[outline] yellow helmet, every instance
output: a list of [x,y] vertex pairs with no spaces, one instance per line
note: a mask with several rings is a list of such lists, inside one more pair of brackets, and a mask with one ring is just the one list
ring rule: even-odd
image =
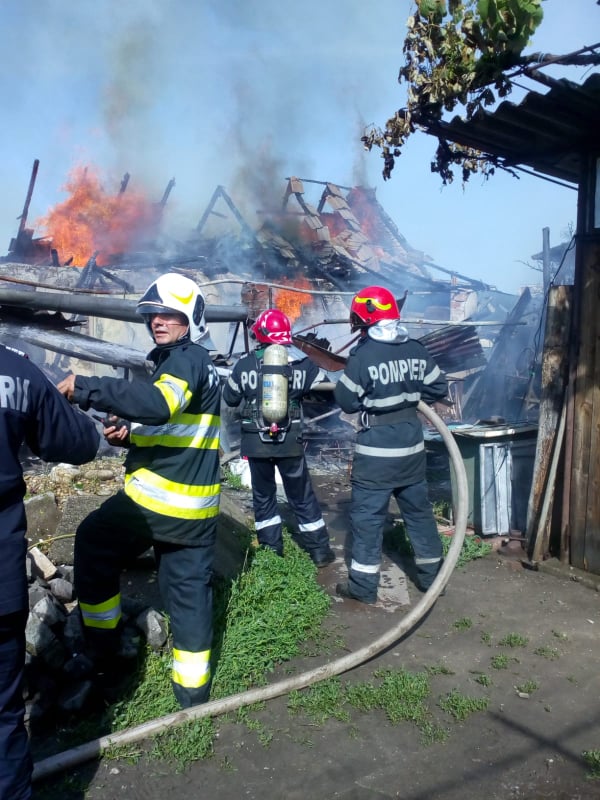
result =
[[166,273],[154,281],[137,303],[136,312],[145,317],[147,326],[150,331],[149,320],[150,315],[162,312],[177,312],[182,314],[188,319],[190,339],[210,350],[215,348],[210,338],[205,319],[205,299],[197,284],[191,279],[177,273]]

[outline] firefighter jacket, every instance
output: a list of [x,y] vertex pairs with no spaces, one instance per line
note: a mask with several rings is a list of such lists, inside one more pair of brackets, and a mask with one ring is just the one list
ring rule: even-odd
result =
[[415,340],[409,339],[405,329],[398,326],[398,334],[390,341],[377,341],[366,334],[351,351],[342,376],[336,385],[333,396],[346,413],[361,412],[362,429],[357,434],[353,462],[352,480],[365,487],[394,488],[410,485],[425,479],[426,459],[422,426],[415,410],[419,400],[430,403],[443,399],[447,392],[447,382],[436,363],[422,344]]
[[125,464],[124,492],[145,511],[154,540],[193,546],[198,543],[206,529],[213,526],[214,518],[219,514],[220,491],[219,439],[220,435],[220,389],[218,373],[205,349],[187,339],[171,345],[157,347],[147,356],[155,366],[149,380],[130,381],[108,377],[76,377],[73,400],[85,409],[90,407],[111,413],[138,424],[131,426],[130,445]]
[[71,406],[39,369],[22,354],[0,345],[0,511],[2,522],[0,529],[0,616],[28,608],[27,580],[25,568],[26,546],[26,519],[23,501],[26,488],[19,456],[20,448],[24,441],[32,452],[45,461],[82,464],[95,458],[99,443],[99,435],[95,424],[90,418]]
[[245,457],[263,458],[280,457],[295,457],[303,455],[301,407],[302,398],[307,395],[314,384],[322,380],[324,376],[321,370],[307,356],[294,361],[290,355],[288,361],[290,372],[288,379],[288,410],[289,428],[283,438],[275,438],[265,441],[266,435],[261,436],[260,407],[260,396],[262,357],[266,348],[262,347],[243,357],[236,363],[229,378],[223,387],[223,400],[227,405],[235,407],[242,405],[241,455]]

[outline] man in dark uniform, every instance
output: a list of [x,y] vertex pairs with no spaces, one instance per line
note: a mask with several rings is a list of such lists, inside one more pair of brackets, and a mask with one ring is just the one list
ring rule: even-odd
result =
[[446,379],[423,345],[409,338],[406,329],[400,325],[400,313],[394,295],[384,287],[370,286],[360,291],[351,302],[351,329],[361,331],[360,341],[351,351],[343,374],[335,388],[335,399],[346,413],[360,412],[362,428],[357,435],[351,475],[352,493],[350,513],[352,537],[352,557],[347,584],[337,584],[337,594],[367,603],[376,603],[379,583],[383,530],[391,495],[396,497],[414,553],[418,588],[424,592],[428,589],[441,567],[443,551],[427,492],[425,451],[422,425],[415,412],[419,399],[431,403],[444,399],[448,390]]
[[88,417],[70,406],[39,369],[22,354],[0,345],[0,691],[0,798],[8,800],[26,800],[31,797],[31,780],[32,766],[27,733],[24,722],[25,711],[22,692],[22,683],[25,660],[25,628],[29,610],[26,570],[26,516],[23,501],[26,489],[18,453],[24,441],[31,451],[47,462],[85,463],[95,458],[100,438],[94,422]]
[[[290,321],[284,313],[276,309],[269,309],[260,314],[250,331],[256,342],[256,350],[237,361],[223,390],[223,399],[227,405],[237,407],[244,401],[242,418],[241,455],[248,458],[251,477],[256,531],[259,544],[270,548],[282,556],[283,551],[282,520],[277,507],[276,467],[280,474],[287,499],[297,519],[298,531],[295,539],[318,567],[324,567],[336,559],[330,547],[328,532],[310,479],[301,438],[301,401],[315,383],[322,379],[322,373],[310,359],[299,353],[300,358],[295,360],[291,351],[292,341]],[[288,405],[286,411],[287,424],[276,432],[268,430],[261,415],[265,368],[263,362],[266,350],[270,345],[280,345],[287,349],[286,364],[279,367],[281,375],[286,375]]]
[[76,534],[74,566],[75,586],[91,654],[109,686],[114,685],[121,625],[120,572],[125,563],[153,546],[158,568],[159,587],[169,617],[173,644],[172,683],[175,696],[182,708],[208,701],[211,680],[212,610],[212,572],[220,498],[219,438],[220,434],[220,379],[207,351],[209,343],[204,314],[205,300],[193,280],[170,272],[154,281],[137,304],[156,346],[148,356],[154,367],[149,382],[103,377],[67,376],[57,388],[84,409],[94,408],[136,423],[108,427],[106,433],[110,443],[129,443],[124,488],[81,522]]

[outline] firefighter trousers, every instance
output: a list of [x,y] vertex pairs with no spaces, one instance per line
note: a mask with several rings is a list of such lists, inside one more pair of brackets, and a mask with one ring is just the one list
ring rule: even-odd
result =
[[353,481],[350,514],[352,541],[352,558],[349,573],[348,588],[353,596],[370,603],[376,601],[379,582],[383,534],[390,498],[393,493],[401,513],[407,534],[414,552],[418,588],[424,591],[431,585],[441,567],[443,550],[428,495],[427,482],[423,481],[391,490],[366,488]]
[[29,800],[32,795],[31,784],[32,764],[27,731],[24,723],[25,711],[22,686],[25,660],[25,629],[28,612],[25,610],[0,616],[0,798],[8,800]]
[[313,489],[305,457],[300,456],[265,458],[248,458],[251,476],[255,525],[259,544],[271,548],[279,554],[283,554],[282,519],[278,510],[275,470],[279,471],[288,502],[296,518],[298,531],[294,538],[302,549],[306,551],[315,563],[322,562],[330,552],[329,537],[319,504]]
[[148,549],[153,546],[157,564],[159,586],[164,607],[169,617],[173,648],[172,684],[175,697],[183,708],[208,700],[211,680],[210,661],[213,628],[212,611],[212,576],[217,520],[207,531],[198,545],[188,546],[153,540],[149,514],[145,512],[121,490],[83,520],[76,533],[74,560],[75,587],[81,610],[86,638],[93,657],[106,663],[115,658],[119,646],[122,623],[121,614],[120,576],[123,568]]

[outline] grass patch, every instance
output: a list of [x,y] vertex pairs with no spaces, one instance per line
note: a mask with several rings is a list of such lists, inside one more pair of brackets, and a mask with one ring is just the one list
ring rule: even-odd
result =
[[453,624],[453,627],[458,630],[465,630],[470,629],[473,625],[473,621],[469,618],[465,617],[455,621]]
[[451,669],[444,665],[434,665],[426,667],[427,674],[432,675],[453,675],[455,674]]
[[[478,536],[465,536],[463,542],[456,566],[463,566],[471,561],[482,558],[492,552],[492,547],[490,543],[486,542]],[[441,537],[442,542],[444,557],[446,557],[451,546],[452,542],[452,537],[446,536]]]
[[343,683],[337,678],[333,678],[301,691],[291,692],[288,698],[288,709],[291,714],[305,713],[314,723],[322,725],[330,718],[351,723],[351,710],[367,713],[376,710],[382,710],[390,723],[412,722],[420,729],[422,744],[445,740],[447,732],[431,721],[431,713],[426,703],[430,695],[429,679],[427,673],[415,673],[402,669],[384,669],[375,672],[371,682]]
[[289,694],[287,706],[290,714],[296,715],[302,712],[317,724],[322,725],[327,719],[332,718],[346,722],[350,721],[350,715],[345,706],[347,702],[346,693],[339,679],[335,677],[319,683],[302,691],[293,691]]
[[476,676],[474,680],[482,686],[487,687],[492,685],[492,679],[485,673],[481,673]]
[[547,659],[551,660],[555,660],[560,657],[560,653],[557,648],[546,646],[542,646],[534,649],[534,654]]
[[512,648],[517,647],[526,647],[529,641],[528,638],[517,633],[509,633],[501,639],[498,643],[499,646],[507,646]]
[[223,465],[221,473],[221,479],[223,484],[224,484],[229,488],[235,490],[240,490],[245,489],[242,479],[242,476],[233,472],[227,465]]
[[505,654],[499,654],[492,657],[491,662],[491,666],[495,669],[499,670],[503,669],[507,669],[510,661],[509,657]]
[[[383,542],[384,550],[395,552],[402,556],[413,557],[414,552],[407,535],[402,521],[395,521],[393,528],[384,531]],[[457,562],[456,566],[464,566],[469,562],[485,556],[492,552],[492,546],[477,536],[465,536]],[[447,555],[452,543],[452,536],[440,535],[444,558]]]
[[534,680],[529,680],[522,684],[515,687],[518,693],[530,695],[539,688],[538,684]]
[[253,687],[267,684],[267,675],[278,665],[299,654],[301,643],[320,635],[320,627],[332,601],[315,580],[315,568],[307,554],[300,550],[286,533],[285,538],[285,557],[281,558],[269,549],[261,548],[255,552],[250,568],[241,574],[231,585],[220,628],[223,632],[222,640],[215,654],[218,658],[211,697],[215,700]]
[[582,756],[589,770],[589,777],[595,779],[600,779],[600,750],[587,750],[582,752]]
[[193,720],[181,726],[171,728],[155,736],[152,741],[152,748],[149,753],[151,757],[175,763],[178,772],[183,772],[191,762],[208,757],[213,754],[214,728],[214,721],[210,718],[204,718]]
[[475,712],[486,710],[489,704],[488,698],[475,698],[464,695],[456,690],[454,690],[439,700],[439,705],[442,710],[449,714],[457,720],[462,721]]

